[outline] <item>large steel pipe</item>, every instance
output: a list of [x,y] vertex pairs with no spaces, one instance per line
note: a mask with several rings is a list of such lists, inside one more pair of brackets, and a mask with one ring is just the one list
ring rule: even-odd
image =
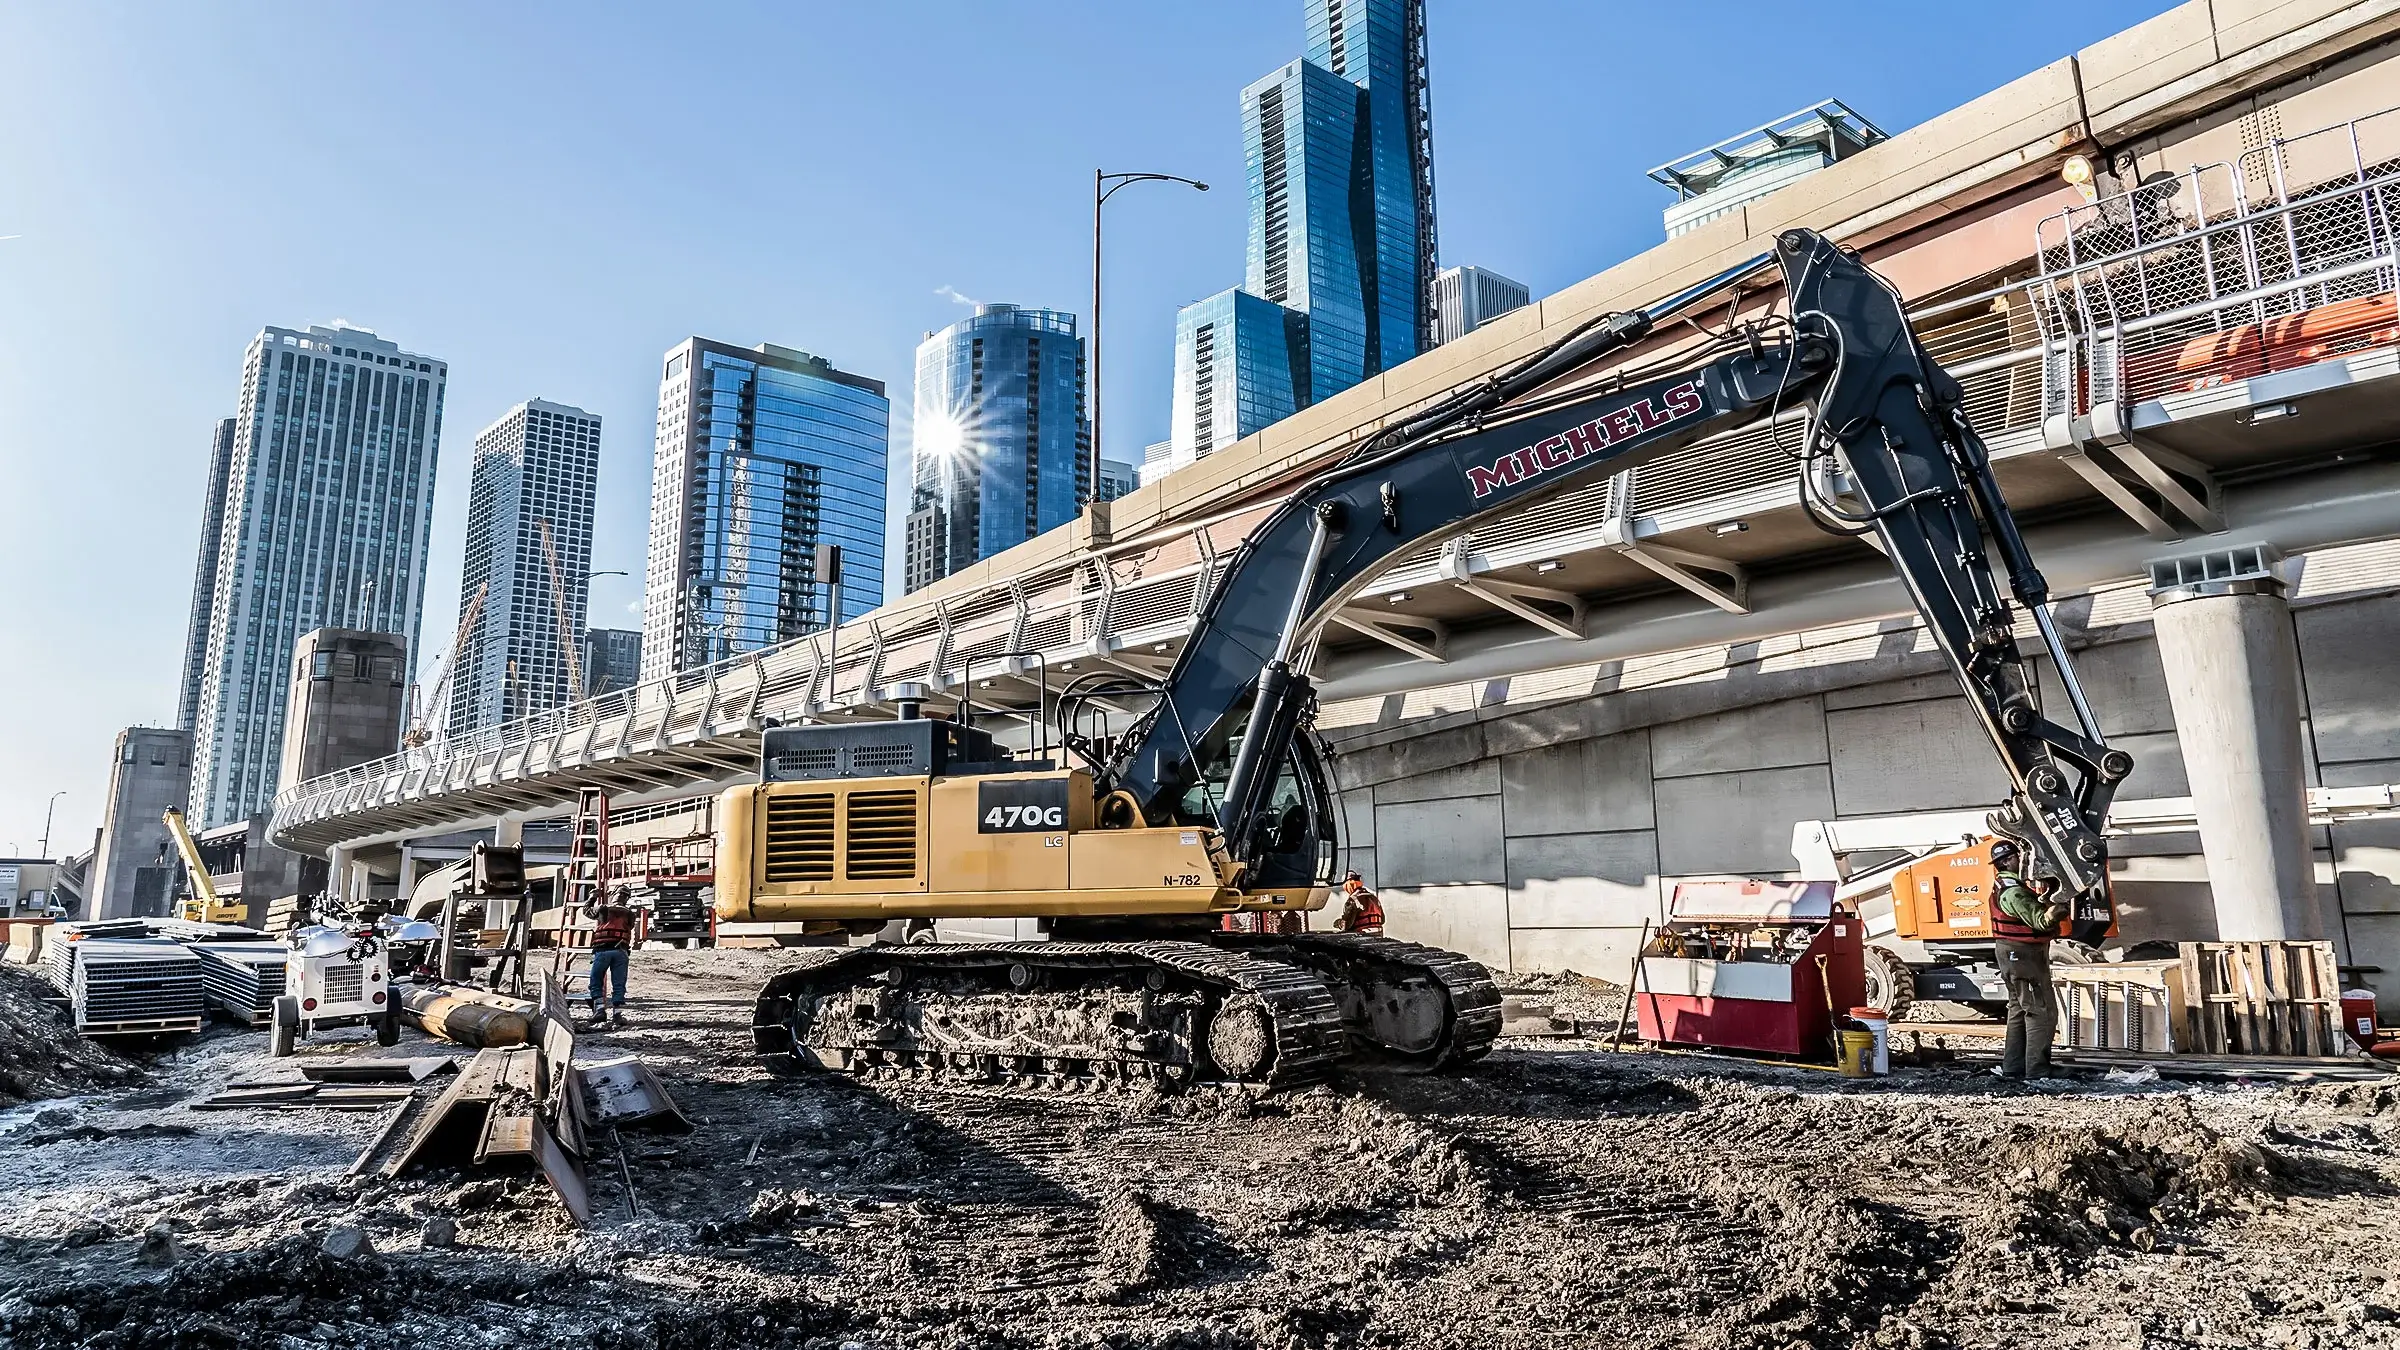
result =
[[414,988],[401,997],[404,1015],[428,1036],[473,1048],[507,1047],[528,1044],[536,1008],[532,1004],[468,986],[446,985]]

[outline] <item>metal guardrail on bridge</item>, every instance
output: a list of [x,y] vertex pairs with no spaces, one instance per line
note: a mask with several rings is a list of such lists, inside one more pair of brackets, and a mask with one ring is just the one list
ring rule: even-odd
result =
[[[1917,307],[1912,315],[1927,346],[1965,385],[1969,412],[2001,460],[2049,451],[2154,536],[2216,528],[2209,470],[2127,433],[2139,402],[2400,342],[2394,303],[2395,206],[2400,206],[2400,109],[2111,196],[2041,222],[2027,278]],[[289,788],[276,802],[277,837],[320,844],[340,831],[311,827],[373,810],[383,833],[499,808],[512,784],[555,778],[560,800],[601,769],[617,792],[665,791],[749,771],[759,730],[773,720],[885,715],[877,691],[904,680],[972,694],[979,706],[1031,706],[1037,665],[1053,672],[1112,668],[1150,678],[1166,669],[1234,549],[1271,502],[1107,547],[968,597],[896,602],[832,635],[819,634],[425,746]],[[1657,542],[1659,536],[1798,504],[1786,428],[1760,425],[1709,440],[1673,460],[1633,470],[1396,562],[1378,584],[1386,594],[1448,580],[1474,590],[1500,609],[1569,637],[1580,629],[1587,597],[1547,591],[1524,574],[1575,552],[1612,549],[1736,612],[1744,603],[1741,567]],[[1415,659],[1440,659],[1441,623],[1378,611],[1344,610],[1344,624]]]

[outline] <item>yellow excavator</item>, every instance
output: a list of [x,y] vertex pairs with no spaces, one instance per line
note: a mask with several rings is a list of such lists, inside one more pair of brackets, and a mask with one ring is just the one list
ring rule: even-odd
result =
[[212,923],[241,923],[247,916],[246,904],[221,900],[182,813],[173,807],[163,812],[163,818],[183,862],[187,878],[187,892],[179,902],[177,916],[185,921]]
[[[1318,1079],[1349,1058],[1426,1071],[1480,1056],[1498,1033],[1499,996],[1486,970],[1459,954],[1366,934],[1222,932],[1224,914],[1323,907],[1339,855],[1336,802],[1309,728],[1315,706],[1305,658],[1328,618],[1400,555],[1791,407],[1812,413],[1793,443],[1806,511],[1831,534],[1876,538],[1977,712],[2014,788],[1988,819],[2071,899],[2074,931],[2102,932],[2110,921],[2101,823],[2133,759],[2107,746],[2051,621],[2048,590],[2004,502],[1958,385],[1916,341],[1895,291],[1854,255],[1809,230],[1788,230],[1770,253],[1640,311],[1607,315],[1377,435],[1284,501],[1240,546],[1163,682],[1087,675],[1059,695],[1059,742],[1080,765],[1016,757],[980,728],[921,715],[922,685],[899,692],[900,721],[769,728],[758,782],[729,789],[718,802],[717,912],[727,920],[803,921],[862,933],[893,918],[1039,917],[1051,941],[816,948],[762,989],[753,1017],[754,1042],[771,1068],[956,1077],[988,1082],[1234,1081],[1274,1088]],[[1706,352],[1561,390],[1594,363],[1772,268],[1782,273],[1785,313],[1725,331]],[[2021,606],[2072,702],[2072,726],[2050,719],[2013,631]],[[1078,735],[1076,709],[1096,701],[1146,710],[1120,734]],[[1837,466],[1851,496],[1827,495]]]

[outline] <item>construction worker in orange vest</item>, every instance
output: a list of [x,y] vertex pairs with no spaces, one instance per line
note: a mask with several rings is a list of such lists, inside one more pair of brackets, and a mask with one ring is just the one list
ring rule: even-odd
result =
[[622,1024],[630,959],[636,923],[628,889],[620,886],[613,894],[596,895],[583,914],[594,921],[587,993],[593,1022],[602,1021],[604,985],[611,985],[606,1012],[608,1019]]
[[1991,845],[1995,892],[1988,917],[1995,939],[1995,954],[2008,995],[2007,1028],[2002,1063],[1990,1072],[2008,1080],[2045,1079],[2051,1076],[2050,1055],[2057,1013],[2050,968],[2050,946],[2063,912],[2048,896],[2047,878],[2028,883],[2020,871],[2018,846],[2005,838]]
[[1334,925],[1338,930],[1368,935],[1382,935],[1385,923],[1384,911],[1376,894],[1365,887],[1360,872],[1348,871],[1343,881],[1344,909]]

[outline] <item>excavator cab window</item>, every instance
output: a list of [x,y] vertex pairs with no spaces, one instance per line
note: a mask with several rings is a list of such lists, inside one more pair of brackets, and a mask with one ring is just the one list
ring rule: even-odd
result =
[[1311,885],[1331,882],[1338,850],[1338,825],[1322,772],[1310,742],[1304,737],[1294,738],[1269,795],[1258,842],[1257,886]]
[[[1255,844],[1257,866],[1246,884],[1258,886],[1291,886],[1329,882],[1338,849],[1338,836],[1324,779],[1305,738],[1294,738],[1268,796]],[[1230,764],[1221,759],[1178,800],[1174,823],[1186,826],[1217,826]]]

